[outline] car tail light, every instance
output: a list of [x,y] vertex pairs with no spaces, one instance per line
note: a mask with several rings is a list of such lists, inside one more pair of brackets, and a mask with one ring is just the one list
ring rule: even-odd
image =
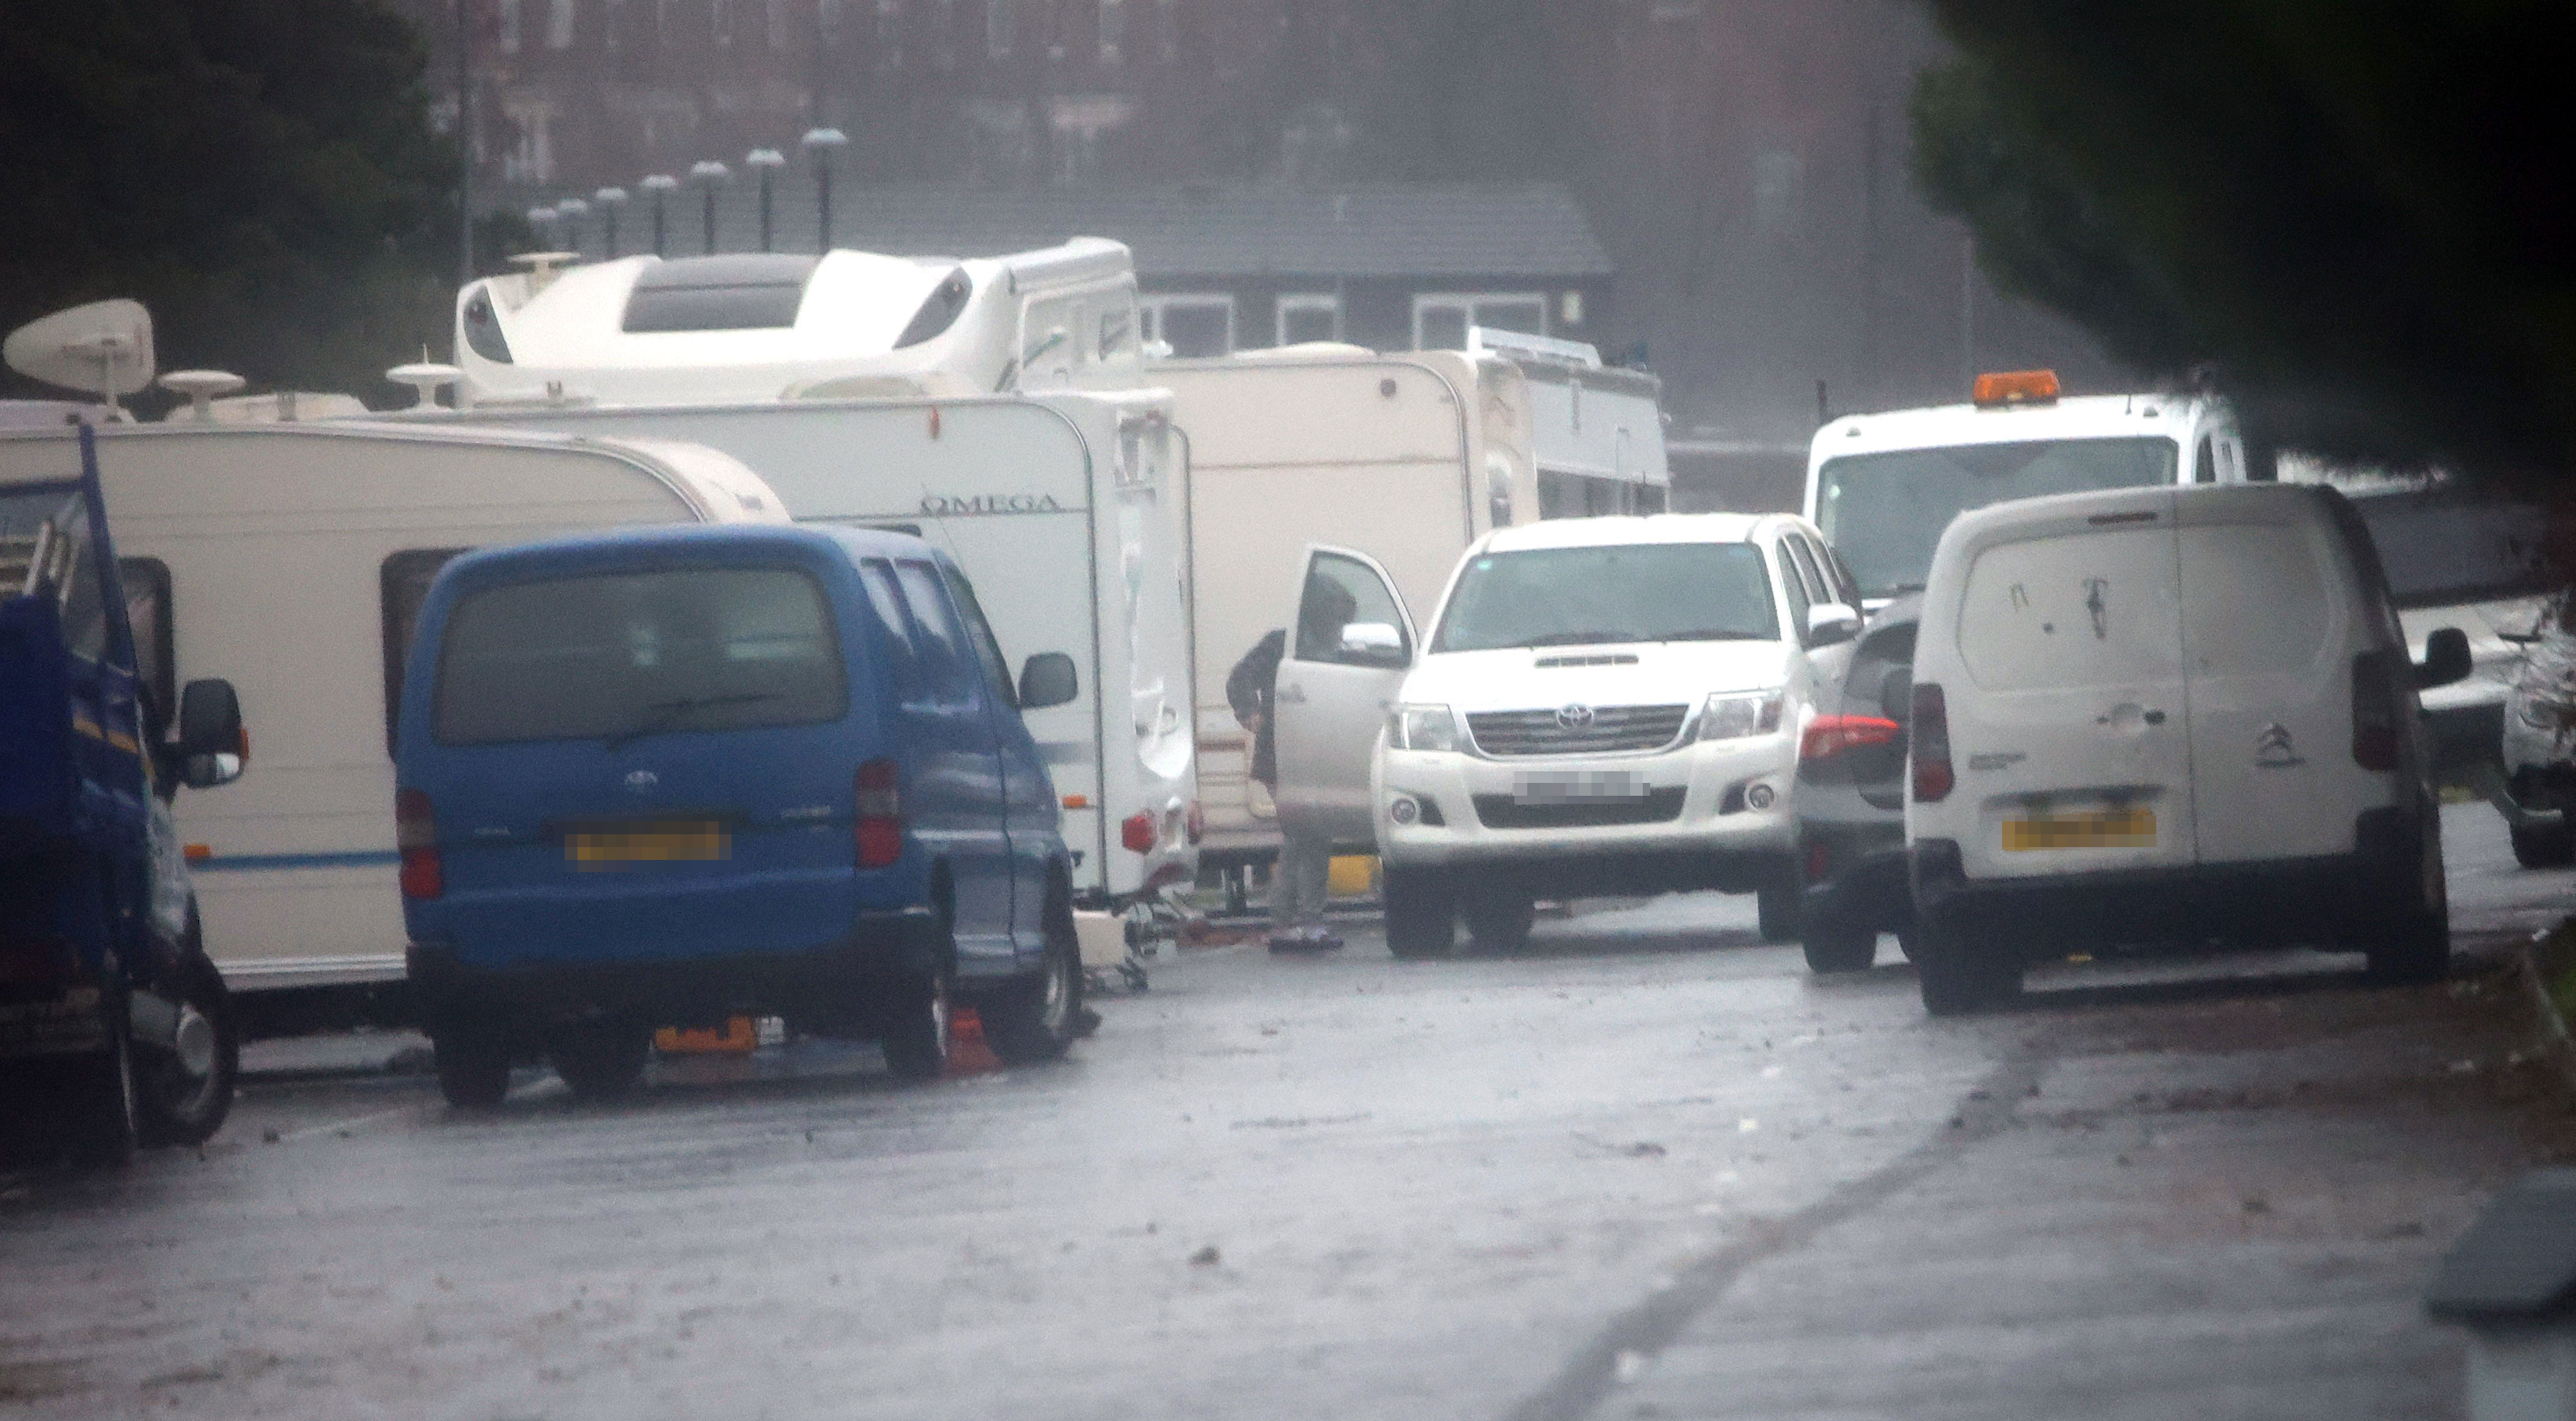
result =
[[1140,854],[1150,854],[1155,847],[1157,839],[1156,824],[1151,814],[1141,811],[1123,820],[1121,826],[1121,843],[1125,849]]
[[2364,652],[2354,659],[2352,677],[2353,719],[2353,758],[2358,765],[2371,771],[2390,772],[2400,768],[2403,702],[2394,672],[2401,663],[2386,651]]
[[1913,689],[1913,710],[1911,720],[1912,794],[1918,802],[1936,802],[1945,798],[1955,786],[1943,689],[1937,684],[1917,684]]
[[1827,715],[1818,717],[1807,726],[1801,741],[1801,757],[1808,760],[1825,760],[1851,748],[1892,743],[1903,735],[1903,728],[1892,720],[1868,716]]
[[1202,804],[1194,798],[1187,806],[1185,828],[1187,842],[1194,847],[1201,842],[1205,829],[1205,817]]
[[430,900],[443,896],[443,870],[432,803],[427,793],[417,789],[398,790],[396,802],[397,843],[400,859],[399,882],[403,897],[415,900]]
[[893,865],[903,854],[903,829],[898,767],[893,760],[880,758],[866,762],[857,769],[854,782],[855,815],[854,836],[857,866],[865,870]]

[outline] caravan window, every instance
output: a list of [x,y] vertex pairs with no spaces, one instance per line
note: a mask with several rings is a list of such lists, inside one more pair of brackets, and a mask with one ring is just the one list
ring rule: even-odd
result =
[[400,551],[386,558],[380,567],[380,611],[384,681],[384,706],[387,752],[393,755],[406,665],[421,606],[432,582],[445,564],[468,549],[447,548]]

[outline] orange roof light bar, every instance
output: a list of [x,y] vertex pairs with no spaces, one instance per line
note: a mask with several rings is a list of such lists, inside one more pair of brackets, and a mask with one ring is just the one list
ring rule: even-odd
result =
[[2053,403],[2060,397],[2060,385],[2054,370],[2042,370],[1982,373],[1976,377],[1973,388],[1973,402],[1979,409]]

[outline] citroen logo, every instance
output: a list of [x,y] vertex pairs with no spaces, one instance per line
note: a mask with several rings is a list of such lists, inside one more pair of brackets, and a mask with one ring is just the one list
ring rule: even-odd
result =
[[630,791],[639,794],[649,792],[658,786],[659,780],[655,772],[645,769],[638,769],[629,772],[624,778],[625,787]]
[[2271,722],[2264,725],[2256,736],[2254,760],[2257,766],[2263,768],[2285,768],[2301,765],[2303,761],[2296,750],[2292,733],[2280,722]]
[[1559,727],[1568,730],[1577,731],[1589,728],[1595,722],[1597,713],[1592,707],[1578,703],[1564,706],[1555,712],[1555,720]]

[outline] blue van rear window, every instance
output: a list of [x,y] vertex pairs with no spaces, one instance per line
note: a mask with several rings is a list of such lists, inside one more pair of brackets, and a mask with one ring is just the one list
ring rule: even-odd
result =
[[489,588],[464,598],[448,619],[441,647],[433,730],[440,744],[466,745],[787,726],[840,720],[847,710],[846,680],[830,609],[816,579],[793,568],[700,567],[539,580]]

